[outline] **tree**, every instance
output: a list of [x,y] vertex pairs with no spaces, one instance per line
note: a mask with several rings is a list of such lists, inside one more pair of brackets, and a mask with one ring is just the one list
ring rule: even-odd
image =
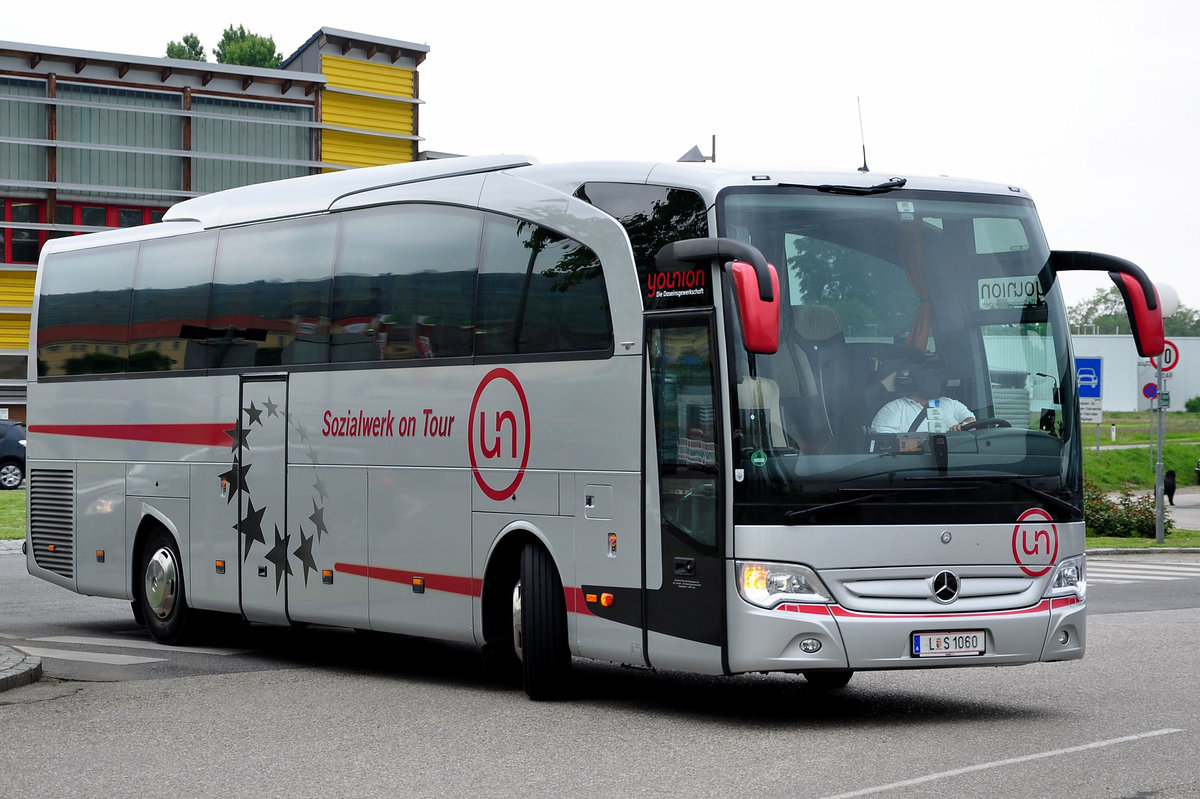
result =
[[[1067,313],[1069,324],[1079,332],[1088,333],[1129,335],[1130,327],[1124,302],[1118,289],[1114,286],[1107,289],[1097,289],[1091,297],[1069,307]],[[1183,337],[1200,336],[1200,311],[1181,304],[1172,316],[1164,317],[1165,335]]]
[[218,63],[234,64],[254,67],[277,68],[283,60],[282,55],[276,51],[273,38],[269,36],[265,37],[247,31],[240,25],[235,29],[232,25],[224,31],[221,41],[214,49],[214,54]]
[[167,57],[172,58],[204,62],[208,58],[197,36],[192,32],[182,37],[182,42],[171,41],[167,44],[166,53]]
[[208,59],[198,38],[193,32],[182,37],[182,43],[171,41],[167,44],[166,53],[168,58],[180,59],[204,62]]

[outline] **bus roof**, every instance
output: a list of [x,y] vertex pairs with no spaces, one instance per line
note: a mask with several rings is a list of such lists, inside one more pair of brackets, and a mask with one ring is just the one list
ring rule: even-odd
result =
[[261,220],[309,215],[325,212],[337,201],[354,194],[386,187],[525,166],[536,163],[531,157],[515,155],[495,155],[474,157],[441,159],[363,168],[250,185],[223,191],[183,201],[171,207],[164,216],[164,221],[194,220],[206,228],[230,226]]
[[[864,190],[895,179],[891,174],[772,167],[766,168],[689,163],[612,161],[582,162],[540,165],[533,157],[516,155],[493,155],[442,159],[364,168],[240,187],[179,202],[164,215],[164,222],[191,221],[205,228],[223,227],[263,220],[323,213],[354,195],[386,187],[503,170],[510,171],[524,179],[571,194],[584,182],[646,183],[693,189],[711,201],[721,189],[733,186],[838,186]],[[1029,197],[1018,187],[945,177],[903,176],[906,188]]]

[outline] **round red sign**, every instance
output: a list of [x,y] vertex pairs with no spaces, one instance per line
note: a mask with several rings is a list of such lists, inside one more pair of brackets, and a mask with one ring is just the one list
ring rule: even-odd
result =
[[1041,508],[1030,508],[1019,516],[1013,531],[1012,542],[1012,549],[1015,561],[1027,575],[1037,577],[1048,573],[1056,561],[1059,542],[1057,529],[1048,512]]
[[[527,398],[519,381],[512,372],[504,368],[497,368],[490,371],[482,380],[476,390],[470,412],[468,431],[470,460],[475,480],[485,495],[494,500],[505,500],[514,495],[524,475],[529,458],[531,441],[531,422]],[[481,469],[488,469],[494,482],[499,475],[501,485],[491,485]],[[511,480],[503,481],[512,473]]]

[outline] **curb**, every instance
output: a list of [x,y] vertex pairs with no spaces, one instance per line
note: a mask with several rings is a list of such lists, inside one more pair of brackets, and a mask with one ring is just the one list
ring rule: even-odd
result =
[[40,658],[31,656],[8,647],[0,646],[0,692],[36,682],[42,677],[42,664]]
[[1187,553],[1191,554],[1200,553],[1200,548],[1190,547],[1157,547],[1153,548],[1107,548],[1085,549],[1086,555],[1119,555],[1124,554],[1137,555],[1159,553]]

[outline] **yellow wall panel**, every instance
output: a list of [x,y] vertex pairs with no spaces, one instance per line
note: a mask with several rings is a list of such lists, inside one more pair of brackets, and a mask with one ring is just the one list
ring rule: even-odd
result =
[[410,69],[323,54],[321,61],[321,68],[328,85],[375,93],[410,97],[414,96],[415,71]]
[[325,131],[322,136],[322,160],[327,163],[355,166],[372,166],[393,163],[408,162],[412,160],[412,142],[408,140],[385,139],[359,134],[346,133],[337,131]]
[[24,349],[28,347],[30,320],[30,316],[9,314],[0,314],[0,349]]
[[322,100],[322,119],[325,124],[409,135],[413,134],[414,119],[413,106],[407,103],[350,95],[342,95],[326,92]]
[[32,307],[32,301],[36,272],[28,270],[0,270],[0,306]]

